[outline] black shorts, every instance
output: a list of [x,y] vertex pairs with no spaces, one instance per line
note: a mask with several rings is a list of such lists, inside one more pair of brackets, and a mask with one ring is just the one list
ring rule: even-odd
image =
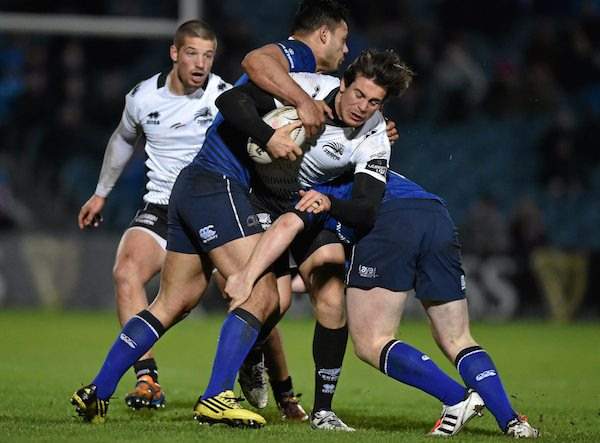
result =
[[166,241],[167,239],[168,205],[162,205],[151,203],[145,203],[145,205],[137,211],[128,228],[139,227],[147,229]]

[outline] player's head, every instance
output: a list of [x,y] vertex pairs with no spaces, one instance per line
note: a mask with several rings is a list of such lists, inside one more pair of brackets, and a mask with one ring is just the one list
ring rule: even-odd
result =
[[389,97],[401,95],[409,86],[414,74],[400,59],[393,50],[379,51],[369,49],[362,52],[345,71],[340,86],[340,91],[336,99],[336,111],[340,119],[350,126],[357,127],[361,125],[377,111],[381,109],[384,102]]
[[294,18],[290,34],[303,39],[311,48],[317,61],[317,70],[322,71],[333,71],[338,69],[348,51],[346,43],[348,32],[348,8],[336,0],[304,0],[300,5]]
[[190,20],[180,25],[176,31],[174,36],[173,43],[170,48],[170,56],[173,63],[173,72],[181,83],[186,91],[197,89],[201,87],[205,82],[212,68],[217,47],[217,40],[214,31],[205,23],[199,20]]

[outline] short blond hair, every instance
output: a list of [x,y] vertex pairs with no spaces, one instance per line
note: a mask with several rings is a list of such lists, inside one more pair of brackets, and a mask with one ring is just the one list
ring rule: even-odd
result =
[[217,45],[217,38],[215,33],[206,22],[199,20],[189,20],[180,25],[176,31],[173,40],[173,45],[179,49],[183,44],[185,37],[196,37],[213,41]]

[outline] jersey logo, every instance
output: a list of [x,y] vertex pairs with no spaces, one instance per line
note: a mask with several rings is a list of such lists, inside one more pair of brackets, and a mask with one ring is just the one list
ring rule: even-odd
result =
[[388,167],[387,160],[385,159],[373,159],[369,161],[368,162],[365,169],[376,173],[385,177],[387,172]]
[[343,155],[344,151],[344,144],[337,142],[330,142],[323,145],[323,149],[326,155],[335,160],[340,160]]
[[225,82],[220,82],[217,88],[220,91],[224,91],[222,90],[226,89],[227,85]]
[[170,126],[171,129],[178,129],[185,126],[185,124],[178,122]]
[[154,112],[150,112],[147,116],[147,119],[146,124],[155,125],[159,125],[160,123],[160,121],[158,119],[160,115],[161,114],[157,111],[152,111]]
[[314,91],[311,96],[313,99],[316,98],[321,89],[320,85],[316,85]]
[[194,119],[197,124],[204,124],[208,122],[208,121],[212,121],[213,117],[211,110],[207,107],[204,107],[200,109],[194,114]]

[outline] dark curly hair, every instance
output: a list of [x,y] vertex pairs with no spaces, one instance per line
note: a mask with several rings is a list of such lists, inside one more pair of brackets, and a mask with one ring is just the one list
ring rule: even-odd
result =
[[396,52],[390,49],[382,51],[372,49],[368,49],[363,51],[348,67],[344,73],[343,78],[346,86],[349,86],[359,75],[372,80],[378,85],[386,89],[386,98],[393,96],[399,96],[408,89],[415,74],[400,58]]

